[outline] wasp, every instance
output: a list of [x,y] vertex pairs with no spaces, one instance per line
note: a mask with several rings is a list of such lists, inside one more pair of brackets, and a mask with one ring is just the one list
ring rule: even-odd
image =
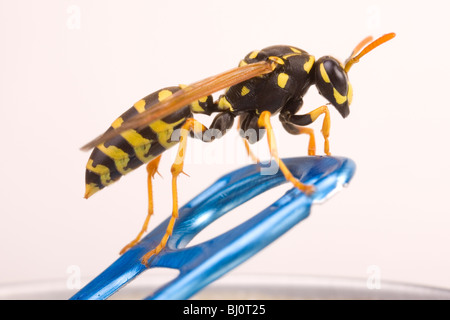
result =
[[[142,261],[146,266],[150,258],[158,254],[165,246],[171,234],[178,215],[177,184],[177,177],[182,173],[188,137],[198,138],[205,142],[210,142],[226,133],[233,125],[236,118],[239,131],[245,145],[248,155],[259,161],[252,153],[249,145],[258,141],[267,133],[269,151],[287,180],[307,195],[314,192],[314,186],[304,184],[297,180],[279,158],[274,134],[271,124],[271,116],[278,114],[283,127],[288,133],[296,135],[303,134],[309,135],[308,155],[315,155],[316,151],[314,131],[306,126],[314,122],[320,115],[324,114],[321,132],[324,138],[324,154],[330,155],[329,147],[330,115],[328,105],[332,104],[344,119],[349,115],[353,92],[348,76],[349,69],[369,52],[383,43],[395,37],[395,33],[389,33],[375,40],[371,37],[367,37],[357,45],[344,64],[329,55],[316,60],[314,56],[303,50],[293,46],[279,45],[251,52],[242,60],[237,67],[222,73],[191,84],[164,88],[136,102],[133,106],[114,121],[107,131],[81,148],[83,150],[93,150],[86,166],[86,198],[118,180],[124,175],[147,162],[148,212],[142,228],[137,237],[121,250],[121,254],[136,245],[146,231],[153,212],[152,180],[157,172],[162,152],[178,144],[176,158],[171,168],[173,208],[171,218],[165,234],[157,246],[142,257]],[[312,85],[316,85],[318,92],[329,102],[308,113],[297,115],[303,104],[303,98]],[[216,114],[209,128],[194,119],[193,114],[211,115]],[[217,100],[213,100],[212,94],[222,89],[226,90]],[[258,133],[251,135],[247,132]]]

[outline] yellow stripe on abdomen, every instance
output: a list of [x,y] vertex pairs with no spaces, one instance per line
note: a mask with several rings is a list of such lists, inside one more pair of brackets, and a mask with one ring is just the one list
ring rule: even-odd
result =
[[144,163],[149,162],[152,158],[152,156],[146,156],[151,146],[151,140],[145,138],[136,131],[134,130],[130,130],[123,132],[121,135],[133,148],[135,152],[137,158]]
[[89,170],[100,176],[100,179],[103,186],[107,186],[112,183],[114,182],[111,178],[110,173],[110,169],[107,167],[103,165],[99,164],[94,167],[93,164],[93,159],[89,159],[89,160],[86,166],[87,170]]
[[179,142],[177,141],[173,141],[175,142],[170,141],[173,133],[176,126],[181,124],[187,120],[183,118],[173,123],[167,123],[162,120],[159,120],[155,121],[148,126],[156,133],[158,138],[158,142],[166,149],[168,149],[177,143]]
[[119,148],[113,145],[111,145],[107,147],[103,144],[100,145],[96,147],[114,161],[116,167],[119,172],[123,175],[124,175],[132,170],[130,169],[125,169],[127,166],[130,159],[128,154]]
[[[150,161],[154,156],[146,156],[151,146],[151,140],[145,138],[135,130],[131,129],[120,134],[133,148],[135,152],[137,158],[144,163]],[[144,111],[145,102],[144,100],[140,100],[133,106],[140,112]],[[111,126],[115,129],[121,126],[123,122],[122,116],[115,120]],[[118,168],[119,172],[123,174]],[[116,159],[109,156],[114,160]],[[114,154],[118,156],[118,154]]]

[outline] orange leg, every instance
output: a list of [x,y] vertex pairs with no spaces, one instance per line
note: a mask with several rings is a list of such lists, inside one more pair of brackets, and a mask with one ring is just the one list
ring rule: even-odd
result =
[[[260,161],[257,156],[256,157],[252,151],[251,152],[250,146],[247,140],[248,139],[242,138],[242,140],[244,144],[247,154],[254,162],[259,163]],[[240,125],[238,120],[237,128],[238,132],[240,129]]]
[[302,127],[298,127],[298,134],[307,134],[311,137],[309,139],[308,150],[308,154],[309,156],[313,156],[316,154],[316,150],[315,139],[314,131],[312,128]]
[[304,126],[312,123],[317,120],[320,115],[324,114],[324,117],[321,131],[324,138],[324,153],[329,156],[331,155],[329,151],[330,146],[329,145],[330,123],[330,113],[327,105],[324,105],[306,114],[300,115],[293,115],[288,119],[284,119],[283,125],[288,132],[292,134],[302,134],[304,133],[310,135],[310,138],[308,150],[308,155],[315,155],[315,147],[314,134],[313,130],[305,127]]
[[160,242],[155,248],[144,255],[141,262],[147,266],[148,260],[153,256],[158,254],[166,245],[169,238],[172,234],[175,222],[178,217],[178,208],[177,185],[177,178],[180,173],[183,173],[184,160],[186,152],[187,139],[190,131],[199,132],[199,131],[204,132],[207,128],[197,121],[189,117],[181,129],[179,145],[177,154],[176,159],[171,168],[172,178],[172,190],[173,206],[172,215],[165,233]]
[[310,185],[306,185],[297,180],[278,156],[278,152],[272,126],[271,125],[270,120],[271,112],[265,111],[261,113],[258,122],[258,126],[266,128],[269,147],[270,153],[277,163],[285,177],[289,181],[296,187],[303,192],[309,195],[315,191],[314,186]]
[[160,162],[161,156],[159,156],[149,162],[147,166],[147,170],[148,176],[147,180],[148,190],[148,213],[145,220],[141,230],[135,239],[133,240],[120,251],[120,255],[124,253],[132,247],[137,244],[143,235],[147,230],[150,219],[154,212],[153,205],[153,195],[152,180],[157,172],[158,167]]
[[330,124],[331,124],[330,117],[330,113],[328,107],[324,105],[314,110],[309,113],[313,122],[322,114],[325,114],[323,122],[321,131],[325,141],[324,144],[324,153],[329,156],[332,154],[329,151],[329,144]]

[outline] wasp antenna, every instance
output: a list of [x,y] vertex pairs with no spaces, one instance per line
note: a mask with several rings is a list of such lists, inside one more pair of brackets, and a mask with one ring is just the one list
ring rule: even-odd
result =
[[374,39],[373,38],[372,36],[368,36],[362,40],[353,50],[349,57],[346,59],[345,64],[347,64],[349,60],[353,58],[356,54],[362,50],[364,46],[365,46]]
[[[355,56],[351,56],[351,58],[346,62],[345,67],[345,71],[348,72],[353,64],[358,63],[361,57],[362,57],[380,45],[394,38],[397,35],[394,33],[388,33],[375,40],[367,45],[359,54]],[[366,38],[355,48],[354,53],[355,51],[357,52],[358,47],[363,46],[367,38]]]

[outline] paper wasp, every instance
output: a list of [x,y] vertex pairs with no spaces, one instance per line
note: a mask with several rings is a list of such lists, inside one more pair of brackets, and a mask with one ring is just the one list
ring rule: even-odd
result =
[[[245,132],[252,130],[266,129],[270,153],[287,179],[300,190],[307,194],[314,192],[313,186],[303,184],[294,177],[278,156],[273,130],[270,121],[272,115],[279,113],[279,119],[286,130],[291,134],[309,134],[308,155],[315,155],[315,139],[313,129],[305,127],[315,121],[320,115],[324,114],[322,133],[325,141],[324,152],[329,155],[329,146],[330,114],[326,104],[308,113],[300,115],[296,114],[302,106],[304,96],[312,85],[316,86],[319,92],[344,118],[348,116],[350,111],[349,106],[352,102],[353,90],[348,78],[348,72],[353,64],[358,62],[360,58],[378,46],[394,37],[395,33],[389,33],[373,41],[372,37],[365,38],[353,51],[344,64],[330,56],[325,56],[317,60],[305,51],[292,46],[278,45],[249,53],[240,63],[238,67],[225,72],[186,86],[164,88],[145,97],[114,121],[110,128],[103,134],[83,147],[82,151],[94,148],[87,165],[85,198],[116,181],[123,175],[147,162],[149,204],[148,213],[141,231],[135,239],[122,249],[121,254],[137,243],[145,232],[150,218],[153,213],[152,179],[156,172],[163,152],[174,145],[179,144],[175,161],[171,168],[172,180],[173,212],[166,233],[157,247],[145,255],[142,261],[146,264],[149,258],[157,254],[164,248],[171,233],[178,214],[177,191],[177,178],[183,169],[183,162],[186,151],[187,136],[191,136],[210,143],[216,136],[212,132],[226,133],[232,126],[236,117],[248,154],[252,155],[248,145],[262,139],[262,133],[250,138]],[[192,117],[196,113],[209,115],[217,113],[209,128],[200,123]],[[227,89],[215,102],[211,95],[222,89]],[[173,132],[179,132],[178,139],[174,139]]]

